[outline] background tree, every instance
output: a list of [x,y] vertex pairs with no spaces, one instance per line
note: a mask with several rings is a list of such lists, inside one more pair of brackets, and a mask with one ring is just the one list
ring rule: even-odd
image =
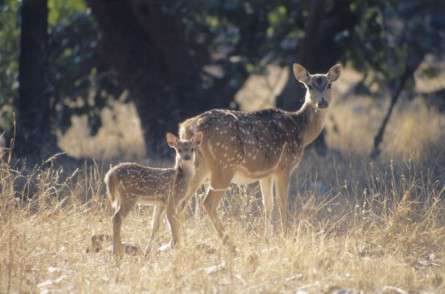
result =
[[[445,48],[445,23],[444,18],[445,3],[441,1],[426,1],[422,2],[410,0],[397,2],[387,2],[373,8],[367,7],[365,16],[356,30],[357,40],[353,52],[360,56],[354,60],[360,61],[360,66],[371,69],[376,74],[372,80],[380,84],[379,89],[391,95],[391,102],[380,127],[375,137],[371,157],[376,158],[381,152],[380,148],[388,121],[401,94],[414,92],[414,75],[428,54],[440,56]],[[369,34],[364,35],[360,27],[375,27],[368,22],[380,22],[379,26]]]
[[47,52],[48,40],[48,9],[46,0],[23,0],[21,8],[21,29],[19,65],[19,95],[16,101],[17,125],[15,151],[19,156],[23,156],[40,158],[54,152],[56,141],[55,137],[51,131],[50,119],[51,115],[50,110],[50,100],[51,96],[48,77],[48,56]]
[[[68,130],[72,116],[87,115],[92,134],[99,130],[101,108],[110,106],[115,100],[135,102],[140,119],[149,157],[163,155],[163,135],[166,130],[175,131],[179,120],[213,107],[236,107],[232,98],[250,74],[265,72],[270,63],[288,66],[296,61],[302,63],[312,72],[324,71],[338,60],[364,73],[364,78],[354,91],[366,91],[376,97],[383,97],[396,92],[399,84],[401,93],[412,93],[411,83],[401,83],[405,71],[410,67],[408,82],[425,55],[443,58],[443,11],[441,1],[419,1],[309,0],[224,0],[159,1],[47,0],[48,9],[40,9],[41,18],[29,13],[28,2],[0,1],[1,17],[0,42],[5,45],[0,48],[0,100],[2,112],[0,123],[1,128],[11,128],[12,111],[17,111],[17,122],[22,142],[30,142],[29,136],[35,136],[35,147],[19,144],[29,149],[20,153],[40,154],[44,150],[55,150],[54,133]],[[304,92],[291,76],[276,103],[280,108],[293,109],[299,107],[298,98],[303,98]],[[43,8],[46,1],[33,1],[32,9]],[[26,40],[38,35],[36,44]],[[376,93],[370,90],[376,83],[379,89]],[[21,43],[20,60],[16,54]],[[54,146],[48,149],[43,143]],[[22,71],[19,79],[19,64]]]
[[6,130],[10,128],[12,124],[13,102],[13,97],[16,97],[18,93],[18,70],[19,64],[18,60],[19,52],[19,48],[20,30],[16,22],[19,5],[17,1],[8,1],[5,3],[1,3],[0,6],[1,15],[0,20],[0,42],[3,46],[0,46],[0,124],[1,129]]
[[[131,98],[135,102],[141,121],[148,153],[161,155],[164,151],[163,137],[166,131],[176,131],[178,122],[185,118],[214,107],[229,107],[234,95],[242,85],[247,75],[245,64],[256,57],[258,53],[252,46],[256,44],[257,31],[267,29],[261,27],[261,14],[248,15],[249,11],[239,2],[233,2],[230,6],[218,1],[187,1],[170,2],[148,1],[116,1],[92,0],[89,4],[103,34],[101,43],[106,63],[116,71],[120,84],[129,89]],[[233,62],[235,56],[242,56],[241,60]],[[231,22],[234,18],[238,21],[237,25]]]

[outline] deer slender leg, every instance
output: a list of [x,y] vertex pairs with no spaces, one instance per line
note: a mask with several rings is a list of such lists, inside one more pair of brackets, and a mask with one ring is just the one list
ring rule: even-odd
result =
[[150,239],[150,242],[153,242],[156,237],[157,237],[159,230],[160,223],[165,212],[165,206],[163,205],[157,205],[154,207],[152,223],[152,227]]
[[228,236],[226,234],[224,227],[219,218],[217,214],[217,209],[222,198],[224,194],[224,191],[218,191],[210,190],[204,201],[204,207],[209,216],[210,219],[214,227],[217,232],[219,237],[223,242],[223,244],[228,246],[232,251],[235,251],[235,248]]
[[174,204],[175,203],[168,203],[167,206],[166,211],[167,209],[166,215],[170,226],[172,237],[171,246],[172,248],[176,246],[180,242],[179,235],[179,228],[180,224],[178,218],[176,214],[176,210]]
[[158,235],[160,223],[163,218],[165,211],[165,206],[162,204],[158,205],[155,205],[154,208],[152,219],[151,230],[151,234],[149,240],[149,241],[145,250],[145,254],[147,255],[150,251],[153,244]]
[[289,174],[287,173],[282,173],[277,176],[275,180],[276,182],[277,198],[279,205],[279,209],[281,224],[281,226],[283,233],[287,233],[288,219],[288,203],[289,181]]
[[123,248],[121,240],[121,228],[123,220],[134,206],[136,202],[134,199],[129,200],[128,198],[124,198],[119,200],[115,205],[114,213],[112,217],[113,231],[113,252],[115,255],[122,256],[123,254]]
[[264,233],[264,237],[267,238],[271,236],[272,232],[272,222],[273,200],[273,178],[271,177],[266,177],[268,178],[261,179],[260,182],[261,191],[264,210],[265,221],[264,228],[265,228]]
[[223,225],[218,217],[217,213],[217,209],[226,189],[229,187],[231,180],[233,176],[233,172],[222,172],[220,173],[212,174],[211,179],[210,188],[208,193],[204,201],[204,207],[214,227],[223,243],[230,248],[234,253],[235,247],[229,238],[226,233]]
[[113,231],[113,254],[118,256],[122,256],[123,254],[123,250],[121,240],[121,233],[122,217],[120,213],[120,209],[117,209],[113,215],[112,217]]

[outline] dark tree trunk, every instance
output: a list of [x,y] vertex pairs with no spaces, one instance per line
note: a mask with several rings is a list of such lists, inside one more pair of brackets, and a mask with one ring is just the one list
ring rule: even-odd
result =
[[[130,99],[134,102],[138,112],[142,127],[148,155],[159,154],[158,142],[162,140],[163,133],[167,130],[171,131],[175,130],[178,113],[173,113],[170,109],[177,109],[178,98],[173,95],[173,85],[169,84],[171,66],[174,61],[173,59],[166,60],[159,48],[159,42],[166,42],[171,41],[169,37],[156,30],[161,29],[159,24],[155,23],[157,19],[152,21],[154,36],[147,36],[136,15],[135,2],[122,0],[118,1],[93,0],[89,3],[102,31],[101,56],[106,64],[110,65],[116,72],[122,87],[130,90]],[[139,13],[152,14],[151,7],[148,3]],[[158,72],[157,77],[152,73]]]
[[414,72],[410,70],[412,69],[407,68],[401,78],[397,88],[394,93],[391,99],[390,105],[385,115],[381,125],[373,141],[373,148],[370,155],[371,159],[376,159],[380,155],[381,151],[380,146],[383,140],[383,136],[385,132],[386,127],[389,120],[393,111],[395,105],[398,100],[401,93],[406,83]]
[[[343,52],[340,47],[335,38],[339,32],[346,31],[351,32],[357,21],[357,16],[350,11],[349,1],[334,1],[334,7],[329,11],[325,10],[328,6],[325,0],[315,0],[310,2],[310,13],[305,26],[305,36],[301,44],[298,49],[296,62],[301,64],[312,73],[324,73],[342,58]],[[289,110],[294,110],[300,108],[304,102],[305,90],[304,86],[295,80],[293,74],[290,74],[287,83],[282,92],[277,98],[277,107]],[[313,144],[319,154],[325,154],[326,150],[325,135],[324,130]]]
[[57,144],[55,136],[51,133],[50,118],[50,90],[48,80],[47,46],[48,38],[47,29],[48,9],[46,0],[23,0],[21,8],[21,31],[19,65],[19,97],[15,100],[17,129],[16,134],[16,142],[14,148],[14,153],[20,157],[38,160],[43,158],[57,150]]
[[170,11],[162,10],[163,1],[119,0],[89,0],[89,4],[102,32],[101,44],[104,61],[114,69],[123,88],[130,89],[130,99],[135,103],[141,123],[148,157],[153,158],[157,156],[165,157],[169,151],[164,139],[166,131],[177,132],[178,123],[185,118],[196,114],[213,107],[224,107],[228,106],[237,87],[227,87],[228,79],[222,79],[214,84],[211,89],[202,89],[202,75],[201,68],[208,56],[197,55],[189,54],[189,46],[184,35],[184,28],[181,22],[181,17]]
[[424,57],[424,54],[415,54],[418,52],[415,52],[408,55],[410,57],[405,61],[406,67],[391,98],[390,105],[374,138],[373,143],[373,148],[369,156],[373,159],[377,159],[381,152],[381,143],[382,143],[386,128],[392,114],[394,108],[406,84],[413,78],[414,74]]

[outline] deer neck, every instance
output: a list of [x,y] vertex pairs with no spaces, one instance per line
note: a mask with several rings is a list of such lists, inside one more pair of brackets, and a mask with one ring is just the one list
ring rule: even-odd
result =
[[324,126],[327,115],[327,109],[319,109],[307,94],[306,97],[305,102],[300,109],[292,114],[293,117],[297,123],[301,131],[300,135],[302,139],[302,145],[306,146],[313,142],[319,135],[322,131]]
[[195,173],[194,163],[188,163],[186,164],[180,161],[176,161],[175,170],[174,186],[175,196],[175,201],[179,202],[183,201],[185,196],[189,193],[190,183]]
[[180,161],[177,161],[175,166],[176,172],[176,180],[177,184],[182,183],[188,183],[190,178],[193,177],[195,168],[194,170],[193,162],[187,163],[185,163],[179,160]]

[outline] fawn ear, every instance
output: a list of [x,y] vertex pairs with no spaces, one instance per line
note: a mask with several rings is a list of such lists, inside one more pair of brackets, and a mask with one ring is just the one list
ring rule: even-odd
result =
[[342,66],[341,64],[337,64],[333,66],[328,70],[327,77],[330,82],[333,82],[337,80],[340,76],[342,70]]
[[197,146],[200,146],[202,142],[203,137],[203,133],[201,132],[197,132],[194,136],[192,140]]
[[295,77],[298,81],[302,83],[307,84],[309,83],[311,78],[309,72],[301,65],[297,63],[293,64],[293,72]]
[[176,148],[178,139],[175,135],[169,132],[166,135],[166,141],[168,145],[172,148]]

